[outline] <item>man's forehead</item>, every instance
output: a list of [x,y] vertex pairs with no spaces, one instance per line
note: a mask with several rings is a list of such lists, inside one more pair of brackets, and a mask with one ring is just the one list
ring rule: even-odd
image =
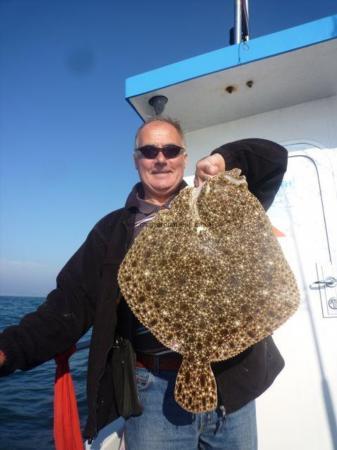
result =
[[174,126],[168,123],[159,121],[157,122],[152,122],[148,124],[147,124],[140,130],[139,137],[152,136],[166,136],[166,135],[171,137],[174,136],[180,139],[182,139],[180,135]]
[[160,121],[154,121],[144,125],[144,126],[140,131],[140,133],[145,133],[143,132],[150,133],[155,133],[159,131],[162,132],[174,132],[178,134],[179,134],[175,127],[173,125],[166,122]]

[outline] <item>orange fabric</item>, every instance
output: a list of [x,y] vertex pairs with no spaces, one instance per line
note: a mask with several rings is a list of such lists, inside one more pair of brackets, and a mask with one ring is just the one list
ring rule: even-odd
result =
[[273,232],[276,237],[285,237],[285,234],[280,230],[273,226],[272,227]]
[[0,350],[0,366],[4,364],[6,360],[6,356],[3,351]]
[[56,370],[54,393],[54,437],[56,450],[83,450],[84,448],[80,427],[79,417],[75,392],[71,375],[69,372],[69,366],[68,361],[71,355],[77,350],[75,346],[66,352],[56,356],[55,360],[57,365]]

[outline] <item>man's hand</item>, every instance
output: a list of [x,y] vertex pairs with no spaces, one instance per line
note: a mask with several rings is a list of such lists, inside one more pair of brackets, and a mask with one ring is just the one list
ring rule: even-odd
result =
[[225,170],[225,162],[223,157],[219,154],[213,154],[215,155],[208,156],[198,161],[196,165],[196,170],[195,174],[194,183],[195,187],[202,185],[206,180],[216,175]]

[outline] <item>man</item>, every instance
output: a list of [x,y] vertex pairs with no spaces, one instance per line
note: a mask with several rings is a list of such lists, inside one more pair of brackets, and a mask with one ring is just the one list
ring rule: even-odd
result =
[[[283,360],[270,337],[251,347],[236,357],[211,365],[217,381],[219,404],[215,411],[192,415],[178,406],[173,397],[174,380],[181,360],[179,355],[164,347],[136,319],[120,294],[117,282],[118,268],[133,240],[160,208],[167,208],[174,197],[185,185],[183,177],[187,157],[183,135],[179,124],[169,119],[155,118],[142,125],[137,134],[134,159],[141,180],[133,189],[124,208],[111,213],[96,224],[85,242],[61,271],[57,279],[57,288],[49,294],[45,303],[35,312],[24,317],[19,325],[7,328],[0,336],[0,375],[6,375],[17,369],[29,369],[68,349],[93,325],[93,330],[89,355],[87,385],[89,418],[83,435],[89,439],[94,438],[100,428],[120,415],[127,417],[125,435],[127,450],[203,449],[252,450],[257,448],[255,409],[254,399],[269,387],[284,365]],[[287,164],[287,154],[284,148],[272,142],[259,139],[247,139],[222,146],[196,164],[195,186],[226,169],[239,167],[247,178],[249,188],[265,208],[269,207],[281,183]],[[131,343],[137,355],[136,372],[138,394],[143,410],[141,414],[138,399],[125,380],[133,380],[133,369],[121,364],[122,371],[116,376],[116,361],[112,362],[116,356],[114,339],[116,335]]]

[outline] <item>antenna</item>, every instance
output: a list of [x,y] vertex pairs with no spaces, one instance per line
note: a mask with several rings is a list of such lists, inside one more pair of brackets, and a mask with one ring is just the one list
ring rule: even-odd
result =
[[233,40],[233,36],[231,33],[230,42],[231,45],[240,43],[243,41],[249,41],[249,17],[248,0],[235,0],[235,28],[234,43]]

